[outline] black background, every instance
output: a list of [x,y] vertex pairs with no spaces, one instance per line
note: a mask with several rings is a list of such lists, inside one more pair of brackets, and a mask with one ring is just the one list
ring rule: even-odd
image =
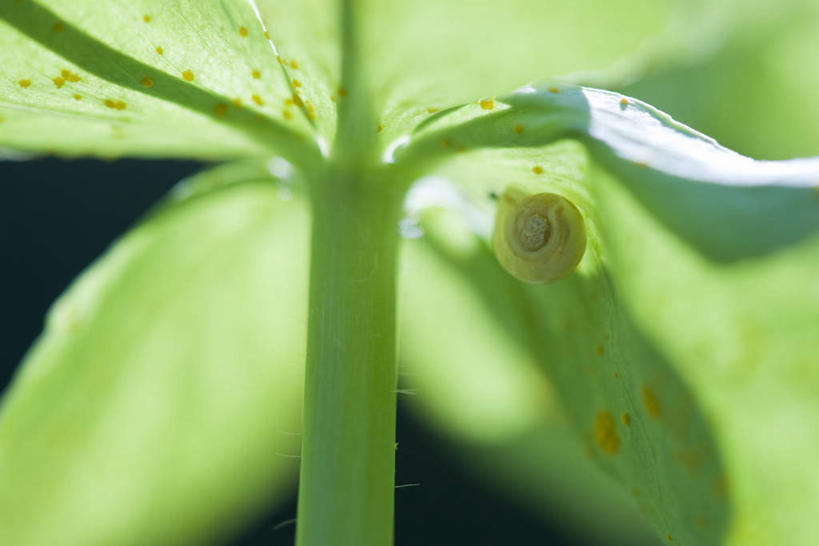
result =
[[[127,230],[131,224],[181,178],[204,167],[195,162],[122,160],[113,162],[89,160],[62,161],[54,158],[23,162],[0,162],[0,285],[2,289],[3,326],[0,347],[0,387],[5,387],[18,363],[41,330],[47,307],[91,261],[100,255],[113,240]],[[399,409],[398,434],[397,484],[420,482],[421,486],[396,489],[396,546],[537,544],[567,546],[573,543],[556,529],[547,527],[538,516],[529,513],[483,487],[457,465],[444,446]],[[277,525],[295,517],[295,498],[257,523],[230,544],[253,545],[293,545],[294,525]]]

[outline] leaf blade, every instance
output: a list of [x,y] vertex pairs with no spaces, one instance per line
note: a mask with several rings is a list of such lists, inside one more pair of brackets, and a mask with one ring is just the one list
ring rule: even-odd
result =
[[[309,133],[304,118],[291,115],[289,123],[275,104],[290,96],[282,68],[247,2],[227,2],[219,6],[181,2],[176,7],[180,13],[152,2],[124,5],[109,3],[104,11],[86,1],[72,4],[3,1],[0,10],[3,28],[3,70],[8,76],[4,91],[7,117],[20,120],[14,131],[3,131],[3,145],[21,144],[15,133],[28,132],[29,146],[36,149],[36,128],[26,128],[27,113],[33,109],[42,117],[55,110],[75,120],[76,141],[63,144],[54,139],[48,144],[67,153],[94,152],[95,138],[83,144],[83,123],[100,122],[119,125],[120,133],[113,136],[123,153],[161,155],[163,140],[177,139],[176,148],[185,149],[185,139],[208,143],[215,151],[220,140],[233,141],[243,155],[259,154],[259,149],[279,149],[297,161],[315,157],[318,153],[305,138]],[[146,145],[157,132],[142,133],[153,125],[165,132],[159,145]],[[127,138],[132,120],[140,140],[131,146]],[[190,153],[198,153],[194,143]]]
[[[769,253],[797,241],[819,229],[819,200],[815,199],[815,188],[819,182],[819,158],[778,161],[755,161],[718,145],[715,141],[677,122],[666,114],[638,100],[611,92],[582,87],[543,85],[527,86],[504,98],[498,112],[482,115],[473,105],[453,114],[453,126],[448,126],[445,119],[423,131],[404,153],[411,164],[415,155],[422,153],[446,157],[456,151],[486,147],[524,147],[541,146],[565,137],[577,138],[586,143],[597,162],[613,173],[662,221],[693,246],[712,259],[730,261]],[[774,219],[777,228],[761,232],[758,228],[760,218]]]
[[191,543],[230,537],[246,519],[278,500],[292,486],[297,458],[304,338],[303,316],[306,300],[306,258],[298,239],[306,237],[306,218],[299,202],[283,202],[271,180],[258,175],[234,185],[235,174],[249,175],[248,169],[240,165],[232,175],[226,168],[194,178],[191,197],[165,205],[119,242],[63,296],[50,313],[47,329],[27,358],[0,408],[0,507],[0,536],[16,544]]

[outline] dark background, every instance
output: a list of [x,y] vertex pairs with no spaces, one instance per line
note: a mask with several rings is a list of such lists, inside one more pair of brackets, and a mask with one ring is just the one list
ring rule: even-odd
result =
[[[2,288],[3,320],[0,347],[0,388],[7,386],[13,371],[42,328],[44,316],[50,304],[86,266],[100,254],[183,176],[204,168],[195,162],[122,160],[114,162],[45,159],[26,162],[0,162],[0,284]],[[396,489],[396,546],[425,546],[527,544],[568,546],[575,543],[543,523],[539,517],[521,510],[476,482],[457,465],[446,449],[399,408],[398,434],[397,484],[418,483],[422,485]],[[231,543],[245,546],[293,544],[295,525],[282,523],[295,517],[295,497],[287,505],[264,518]]]

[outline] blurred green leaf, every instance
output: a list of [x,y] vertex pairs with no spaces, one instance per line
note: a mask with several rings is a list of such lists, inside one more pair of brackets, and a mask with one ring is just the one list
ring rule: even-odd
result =
[[617,87],[625,93],[642,99],[670,113],[680,120],[716,138],[729,147],[756,158],[781,159],[819,154],[819,103],[814,90],[819,86],[819,60],[816,55],[819,45],[819,4],[813,0],[722,0],[712,8],[723,12],[723,29],[704,44],[689,35],[677,41],[698,44],[701,50],[698,54],[653,68],[637,80]]
[[382,114],[383,137],[388,142],[405,133],[434,111],[492,96],[526,83],[536,76],[564,74],[603,68],[640,48],[649,37],[659,35],[674,18],[681,3],[670,0],[628,0],[616,2],[593,0],[546,2],[535,0],[511,0],[502,4],[493,1],[419,0],[412,2],[362,0],[357,3],[356,16],[365,74],[371,84],[375,110]]
[[58,544],[71,545],[219,543],[292,489],[298,457],[306,310],[306,213],[287,189],[251,166],[239,165],[202,174],[178,188],[173,197],[119,241],[62,296],[49,314],[46,329],[28,356],[3,400],[0,423],[0,542],[12,545]]
[[[814,281],[819,261],[819,238],[815,235],[771,256],[730,264],[714,264],[691,251],[662,226],[639,202],[603,172],[594,171],[588,180],[596,189],[613,280],[637,325],[673,364],[707,416],[721,455],[725,476],[716,489],[730,504],[731,518],[723,543],[729,545],[800,545],[813,543],[819,531],[815,518],[804,517],[819,510],[819,474],[812,463],[819,448],[819,374],[816,365],[819,317],[819,285]],[[658,427],[673,430],[674,423],[688,418],[680,409],[670,405],[656,422]],[[664,404],[665,393],[658,392],[659,401]],[[769,229],[779,229],[775,219]]]
[[187,156],[211,159],[268,153],[272,148],[298,159],[314,155],[307,137],[312,132],[306,110],[284,104],[292,95],[290,68],[279,64],[274,48],[250,2],[235,0],[213,3],[189,0],[128,2],[1,0],[0,5],[0,132],[0,145],[17,149],[75,155],[81,154],[157,156]]
[[[571,198],[586,218],[589,238],[587,253],[574,275],[551,286],[528,286],[513,281],[516,291],[485,280],[474,260],[462,269],[461,282],[470,283],[489,309],[501,297],[518,308],[518,322],[499,312],[500,321],[529,341],[573,426],[600,465],[619,480],[625,491],[634,493],[638,507],[672,543],[706,545],[808,544],[817,533],[816,523],[803,515],[817,509],[819,482],[810,461],[819,446],[819,379],[812,361],[816,351],[819,295],[812,280],[819,262],[819,238],[814,234],[766,256],[734,262],[711,262],[678,238],[619,177],[593,163],[600,154],[575,142],[559,142],[546,148],[478,150],[455,155],[435,172],[456,184],[450,205],[460,209],[474,232],[489,234],[493,195],[512,182],[535,191],[552,191]],[[788,216],[787,208],[769,226],[774,232]],[[445,252],[448,262],[463,262],[459,255]],[[440,335],[439,344],[456,344]]]
[[408,390],[402,401],[439,434],[439,440],[449,445],[452,455],[474,472],[475,476],[505,492],[512,503],[543,516],[575,540],[596,544],[656,544],[656,538],[638,513],[636,504],[590,460],[590,451],[578,439],[564,415],[553,388],[539,363],[551,354],[536,344],[516,281],[500,268],[486,245],[453,213],[437,209],[423,213],[423,238],[405,241],[402,258],[401,331],[401,386]]
[[[587,144],[597,163],[609,170],[662,222],[711,259],[732,260],[763,254],[795,242],[819,229],[819,203],[815,189],[819,183],[819,158],[784,161],[755,161],[723,147],[710,138],[674,120],[666,114],[640,101],[611,92],[580,87],[544,85],[527,86],[493,104],[494,113],[482,114],[480,106],[467,106],[420,129],[415,141],[404,152],[406,161],[430,162],[429,156],[445,157],[459,151],[483,147],[525,147],[540,146],[564,137],[577,137]],[[760,229],[760,221],[775,222],[775,229]],[[535,162],[527,168],[543,171]]]

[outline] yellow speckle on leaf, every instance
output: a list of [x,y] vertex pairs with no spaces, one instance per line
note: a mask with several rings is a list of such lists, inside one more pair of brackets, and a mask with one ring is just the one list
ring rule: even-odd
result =
[[308,102],[305,102],[308,115],[309,119],[315,119],[316,115],[314,106]]
[[596,345],[594,349],[596,355],[599,356],[603,356],[604,354],[604,348],[601,346],[603,345]]
[[638,161],[634,163],[639,167],[646,169],[649,168],[649,163],[646,161]]
[[347,94],[347,90],[343,87],[340,86],[337,91],[338,96],[341,97],[345,97]]
[[77,93],[73,94],[73,98],[78,101],[82,99],[82,96],[79,94],[75,94]]
[[560,89],[558,87],[552,86],[548,88],[548,90],[549,92],[555,94],[560,93]]
[[109,108],[119,110],[123,110],[126,108],[126,104],[123,101],[119,100],[106,99],[104,102],[104,105]]
[[255,104],[256,103],[258,106],[262,106],[263,105],[263,101],[259,95],[258,94],[253,94],[251,97],[251,98]]
[[543,167],[537,165],[532,168],[532,172],[535,174],[542,174],[544,171]]
[[239,30],[239,35],[242,37],[246,37],[248,34],[248,30],[246,27],[242,26],[240,26],[238,32]]
[[479,102],[480,107],[485,110],[490,110],[494,108],[494,100],[492,99],[481,99]]
[[294,60],[292,60],[289,62],[289,66],[293,69],[298,69],[299,67],[298,63]]
[[142,18],[145,23],[149,23],[151,20],[151,16],[147,14],[144,14]]
[[18,82],[19,86],[23,88],[27,88],[31,85],[31,81],[28,79],[20,79]]
[[162,55],[163,55],[164,51],[162,47],[161,46],[157,46],[156,49],[157,54]]
[[428,107],[427,110],[428,113],[431,114],[437,113],[439,110],[439,108],[433,107]]
[[640,495],[640,493],[639,489],[635,488],[632,488],[630,492],[632,496],[637,497],[641,496]]
[[673,539],[671,535],[669,534],[666,535],[666,540],[669,542],[673,541]]
[[61,70],[61,75],[66,81],[73,82],[77,82],[81,80],[81,78],[77,75],[66,69]]
[[283,109],[283,111],[282,113],[285,119],[289,120],[292,119],[293,116],[291,111],[287,109]]
[[377,127],[377,132],[379,133],[383,131],[383,125],[379,123]]
[[630,415],[625,412],[621,414],[621,421],[624,425],[629,426],[630,426],[631,420]]
[[521,124],[517,124],[513,127],[513,131],[517,134],[521,134],[523,131],[523,125]]
[[656,417],[660,416],[662,412],[660,402],[652,390],[647,387],[643,387],[641,390],[641,394],[644,407],[647,413],[651,417]]
[[142,86],[146,88],[150,88],[153,87],[154,83],[153,79],[149,77],[143,77],[140,82]]
[[252,70],[251,74],[254,79],[259,79],[261,76],[261,74],[259,70],[253,69],[255,70]]
[[235,107],[237,108],[241,108],[242,106],[242,102],[240,98],[234,98],[232,102]]
[[283,65],[284,64],[284,60],[280,57],[282,56],[277,55],[277,57],[276,57],[278,62]]
[[186,70],[182,72],[182,77],[184,80],[189,82],[194,80],[194,73],[189,69]]
[[600,449],[609,454],[615,454],[618,450],[620,441],[616,433],[614,420],[608,411],[601,411],[596,414],[594,429],[594,438],[596,443]]
[[57,76],[52,80],[56,88],[58,89],[62,88],[65,82],[64,78],[60,76]]
[[292,97],[293,104],[299,107],[300,107],[304,106],[304,102],[302,101],[301,97],[296,94],[295,93]]
[[302,85],[300,81],[299,80],[294,78],[292,81],[293,86],[297,88],[302,86],[300,85]]
[[624,97],[619,101],[622,106],[627,106],[629,103],[628,99]]
[[268,32],[269,31],[264,31],[264,33],[263,34],[266,39],[270,40],[270,36]]
[[221,104],[216,104],[214,107],[214,114],[218,117],[222,117],[226,115],[228,110],[228,109],[227,105],[223,104],[219,103]]
[[439,142],[439,146],[443,148],[448,148],[452,146],[452,144],[450,140],[448,139],[443,139]]
[[64,30],[64,26],[61,22],[55,22],[52,28],[54,32],[61,32]]

